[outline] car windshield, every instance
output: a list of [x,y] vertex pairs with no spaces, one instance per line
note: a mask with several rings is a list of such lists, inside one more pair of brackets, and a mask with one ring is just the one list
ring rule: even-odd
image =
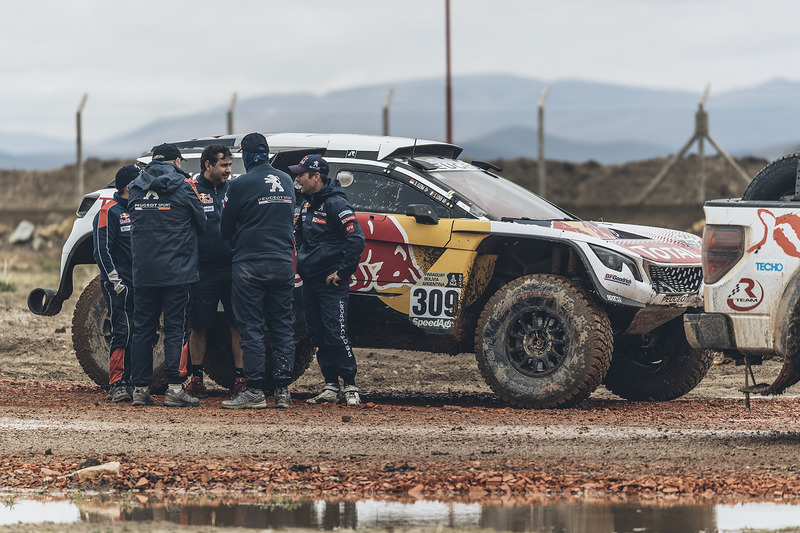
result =
[[[454,161],[454,163],[462,163],[464,168],[453,170],[439,169],[428,173],[444,184],[467,198],[493,218],[500,219],[506,218],[513,219],[552,220],[573,219],[573,216],[526,189],[510,181],[483,171],[462,162]],[[441,162],[437,162],[437,166],[441,166]]]

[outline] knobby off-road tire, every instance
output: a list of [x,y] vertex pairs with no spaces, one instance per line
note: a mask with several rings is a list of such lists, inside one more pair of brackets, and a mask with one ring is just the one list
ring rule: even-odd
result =
[[[218,313],[218,319],[216,325],[207,331],[207,345],[204,366],[205,371],[210,378],[220,386],[232,389],[235,377],[233,357],[231,348],[230,329],[224,318],[224,314]],[[315,353],[315,349],[303,325],[295,325],[295,358],[292,381],[296,381],[309,367]],[[265,332],[266,361],[264,390],[270,395],[274,389],[275,384],[271,378],[272,374],[269,356],[271,349],[268,332]]]
[[532,275],[520,278],[501,287],[490,299],[481,314],[476,331],[476,357],[480,371],[490,388],[505,401],[516,406],[528,408],[552,408],[572,406],[586,399],[601,383],[610,365],[613,341],[611,326],[607,314],[595,298],[576,283],[565,278],[551,275]]
[[634,339],[617,339],[611,364],[603,384],[613,393],[628,400],[639,401],[666,401],[681,397],[695,388],[705,376],[712,363],[713,353],[707,350],[695,350],[688,344],[683,329],[683,317],[678,317],[654,330],[645,336],[638,336]]
[[[86,374],[97,384],[107,389],[109,385],[109,351],[111,339],[111,323],[109,318],[107,305],[103,295],[98,276],[87,285],[78,300],[73,317],[72,328],[73,344],[78,362]],[[159,325],[158,336],[158,341],[154,349],[154,371],[151,389],[154,393],[160,394],[166,390],[167,382],[164,372],[164,359],[161,329]]]
[[794,195],[798,161],[800,157],[800,152],[777,159],[760,170],[746,188],[742,196],[742,200],[777,200]]

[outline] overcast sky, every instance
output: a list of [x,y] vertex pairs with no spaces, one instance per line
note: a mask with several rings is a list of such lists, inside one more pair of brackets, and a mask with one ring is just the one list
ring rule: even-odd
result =
[[[75,114],[83,93],[90,93],[83,115],[84,139],[92,141],[123,133],[163,116],[180,115],[228,104],[234,91],[241,99],[273,93],[302,92],[323,93],[342,88],[445,76],[444,0],[24,0],[3,1],[3,30],[0,34],[0,98],[0,132],[33,132],[66,139],[74,139]],[[800,29],[796,0],[451,0],[452,76],[487,73],[507,73],[548,81],[576,79],[626,85],[700,92],[711,82],[711,93],[756,85],[777,77],[800,81]]]

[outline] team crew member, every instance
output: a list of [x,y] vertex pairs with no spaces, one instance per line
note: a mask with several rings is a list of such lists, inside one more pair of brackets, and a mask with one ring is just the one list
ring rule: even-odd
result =
[[220,226],[222,237],[230,240],[233,246],[232,303],[241,338],[246,386],[246,390],[231,400],[222,401],[222,408],[266,408],[264,391],[266,355],[264,341],[264,324],[268,326],[272,346],[271,357],[272,378],[276,387],[274,391],[275,404],[279,409],[292,407],[288,387],[293,377],[295,351],[292,321],[292,300],[294,285],[294,271],[292,263],[293,241],[293,221],[295,198],[293,183],[289,175],[274,168],[269,163],[269,148],[266,138],[258,133],[250,133],[244,137],[241,144],[243,159],[247,172],[229,183],[224,203]]
[[140,169],[134,165],[127,165],[119,169],[115,176],[115,186],[117,190],[114,194],[113,199],[105,203],[93,220],[93,252],[94,258],[100,269],[100,285],[107,304],[112,334],[109,358],[109,387],[108,399],[115,403],[132,401],[130,345],[133,314],[133,302],[132,261],[130,235],[131,223],[128,209],[129,183],[139,175]]
[[153,374],[153,350],[159,318],[163,312],[163,342],[165,362],[165,373],[169,384],[163,404],[168,407],[199,406],[199,400],[185,393],[180,374],[180,360],[187,324],[187,312],[190,285],[198,280],[197,235],[205,230],[206,219],[198,193],[188,175],[180,169],[182,157],[175,144],[163,144],[153,148],[153,158],[138,178],[130,184],[129,208],[132,222],[131,239],[133,262],[134,302],[134,325],[131,349],[133,383],[135,387],[132,404],[138,406],[154,404],[149,390]]
[[190,292],[191,300],[189,350],[191,361],[190,366],[191,380],[185,389],[189,394],[198,398],[208,397],[203,381],[203,364],[206,351],[206,332],[215,324],[218,305],[221,301],[230,328],[235,377],[233,393],[234,397],[245,389],[240,337],[234,321],[231,300],[231,283],[232,249],[230,243],[221,237],[219,222],[222,210],[222,203],[231,173],[232,155],[229,148],[223,145],[210,145],[203,150],[200,160],[201,173],[195,180],[195,186],[199,194],[207,220],[205,232],[198,237],[199,267],[199,281],[192,285]]
[[318,348],[317,357],[325,383],[322,393],[306,401],[312,404],[340,401],[339,377],[344,385],[344,400],[349,406],[361,403],[355,380],[357,365],[347,333],[347,318],[349,298],[349,279],[356,269],[365,244],[365,238],[346,195],[337,180],[328,180],[329,165],[320,155],[308,155],[297,165],[288,167],[296,176],[296,180],[305,199],[295,230],[298,273],[303,280],[303,306],[309,331]]

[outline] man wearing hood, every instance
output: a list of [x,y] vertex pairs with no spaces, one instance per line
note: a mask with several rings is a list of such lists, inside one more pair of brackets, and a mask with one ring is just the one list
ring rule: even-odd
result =
[[233,247],[232,284],[232,305],[241,338],[246,389],[231,400],[222,401],[222,407],[230,409],[259,409],[267,407],[264,393],[266,356],[264,340],[264,325],[268,328],[271,341],[270,365],[274,384],[275,405],[279,408],[291,408],[291,399],[288,386],[292,381],[295,355],[294,334],[292,323],[292,301],[295,275],[292,261],[293,245],[293,221],[295,198],[293,183],[289,175],[274,168],[269,162],[269,147],[266,139],[261,133],[250,133],[243,138],[241,144],[242,157],[247,172],[229,183],[223,204],[220,226],[222,239],[230,240]]
[[132,406],[153,405],[153,399],[149,391],[153,374],[153,350],[159,318],[163,312],[163,342],[165,362],[165,373],[169,383],[163,404],[169,407],[198,406],[200,401],[185,392],[180,371],[180,360],[187,324],[187,309],[191,284],[198,280],[198,256],[197,235],[205,230],[206,218],[200,198],[188,174],[179,168],[183,159],[176,145],[166,143],[153,148],[152,160],[131,184],[128,205],[131,217],[131,245],[133,258],[134,322],[131,350],[132,375],[134,387]]
[[[296,181],[305,200],[295,229],[297,267],[298,273],[303,280],[303,306],[309,332],[318,348],[317,357],[325,382],[322,392],[306,402],[316,404],[343,400],[348,405],[360,404],[359,392],[355,382],[357,365],[347,333],[347,319],[350,277],[356,271],[365,243],[365,237],[347,197],[338,181],[328,179],[329,165],[320,155],[312,154],[303,158],[298,165],[290,166],[290,171],[296,175]],[[339,377],[344,384],[344,392],[340,394]]]

